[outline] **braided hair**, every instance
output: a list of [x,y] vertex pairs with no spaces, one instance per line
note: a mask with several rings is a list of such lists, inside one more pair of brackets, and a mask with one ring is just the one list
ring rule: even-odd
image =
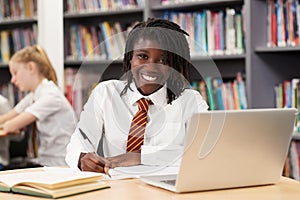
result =
[[127,39],[123,61],[123,71],[125,74],[125,78],[127,81],[125,87],[121,93],[121,95],[125,94],[129,88],[133,80],[133,76],[131,72],[131,66],[130,62],[133,56],[134,46],[136,42],[140,39],[149,39],[158,42],[163,50],[164,64],[174,69],[171,72],[166,84],[167,86],[167,93],[168,103],[170,103],[181,95],[184,90],[187,86],[187,82],[189,79],[189,67],[191,66],[190,59],[190,51],[188,43],[186,38],[189,34],[182,30],[179,25],[175,23],[168,20],[155,18],[148,18],[148,21],[137,23],[129,33]]

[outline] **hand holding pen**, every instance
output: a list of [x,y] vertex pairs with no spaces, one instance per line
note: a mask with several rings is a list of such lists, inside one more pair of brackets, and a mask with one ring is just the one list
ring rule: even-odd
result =
[[90,150],[92,150],[92,152],[86,153],[81,153],[78,164],[79,168],[83,171],[90,171],[104,173],[108,175],[108,171],[110,167],[110,161],[109,161],[105,158],[98,155],[94,149],[95,149],[91,141],[83,131],[79,128],[79,131],[82,136],[83,137],[85,146]]

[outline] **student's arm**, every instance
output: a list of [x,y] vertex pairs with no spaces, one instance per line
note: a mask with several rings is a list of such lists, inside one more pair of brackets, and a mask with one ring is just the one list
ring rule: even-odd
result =
[[[84,108],[80,115],[80,119],[73,134],[67,147],[67,152],[65,160],[70,167],[76,170],[93,171],[103,172],[103,163],[99,162],[104,159],[97,157],[96,153],[100,139],[102,135],[103,130],[103,124],[102,113],[101,109],[99,105],[103,97],[97,97],[96,90],[97,86],[93,91],[84,107]],[[85,134],[84,136],[80,133],[82,132]]]
[[11,119],[17,116],[19,114],[14,110],[15,109],[11,110],[7,113],[6,114],[0,115],[0,124],[4,124],[6,121]]
[[14,110],[15,113],[13,114],[16,114],[14,118],[11,119],[6,121],[3,125],[3,131],[7,133],[18,133],[20,129],[21,129],[35,121],[36,121],[37,118],[33,115],[27,112],[24,112],[18,115]]
[[141,154],[139,153],[130,152],[128,153],[122,154],[117,156],[105,158],[111,163],[108,163],[108,165],[110,168],[121,167],[125,167],[130,166],[137,165],[141,164]]

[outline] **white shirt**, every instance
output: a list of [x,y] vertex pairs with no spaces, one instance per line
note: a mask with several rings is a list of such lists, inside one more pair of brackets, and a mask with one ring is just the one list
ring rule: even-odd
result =
[[30,93],[23,98],[14,108],[17,113],[26,112],[30,113],[37,118],[36,124],[37,128],[37,133],[39,141],[38,156],[38,163],[42,165],[51,166],[66,165],[64,160],[66,153],[66,147],[75,128],[76,120],[74,112],[71,106],[65,97],[56,85],[51,81],[44,79],[39,85],[36,89],[34,93]]
[[[143,97],[152,101],[154,105],[150,105],[148,113],[148,122],[145,129],[144,142],[141,153],[141,160],[142,164],[156,164],[166,158],[158,156],[162,153],[156,154],[151,153],[160,150],[182,150],[183,143],[186,130],[187,123],[193,113],[199,112],[209,109],[206,103],[198,92],[187,88],[178,99],[174,100],[171,104],[167,104],[167,90],[165,86],[156,92],[148,96],[141,95],[136,88],[135,84],[131,84],[132,90],[128,89],[126,94],[121,96],[120,94],[126,84],[118,80],[109,80],[98,84],[87,101],[81,114],[79,122],[68,146],[66,160],[69,166],[77,169],[78,159],[81,152],[90,152],[97,151],[99,143],[101,137],[103,137],[103,149],[104,157],[110,157],[126,153],[127,139],[132,118],[138,110],[137,101]],[[79,128],[84,132],[91,142],[91,145],[80,133]]]
[[[9,137],[0,137],[0,164],[4,165],[8,165],[9,163]],[[7,99],[1,95],[0,96],[0,115],[7,113],[11,108],[9,103]]]

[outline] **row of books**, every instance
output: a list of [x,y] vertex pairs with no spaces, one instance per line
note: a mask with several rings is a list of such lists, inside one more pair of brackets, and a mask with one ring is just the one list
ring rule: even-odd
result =
[[71,13],[90,12],[96,11],[103,10],[101,11],[112,10],[119,10],[131,8],[136,8],[140,7],[140,8],[144,7],[144,0],[68,0],[67,3],[67,13]]
[[[299,109],[300,107],[299,102],[300,104],[300,78],[294,78],[290,80],[285,80],[274,87],[275,93],[275,101],[276,107],[281,108],[290,108],[294,107]],[[292,140],[289,152],[289,156],[287,158],[283,173],[284,176],[291,177],[297,180],[300,180],[300,159],[299,161],[300,155],[300,142],[296,140]],[[296,119],[294,135],[299,135],[300,133],[300,115],[298,112],[298,116]]]
[[11,57],[14,53],[15,52],[27,46],[32,45],[37,43],[37,26],[35,23],[32,27],[28,28],[20,28],[9,30],[4,30],[0,31],[0,62],[3,63],[8,63]]
[[300,0],[268,0],[268,11],[267,24],[268,28],[267,35],[268,40],[267,45],[270,47],[274,47],[297,46],[299,45],[300,17]]
[[0,21],[5,20],[13,19],[30,18],[35,17],[37,14],[37,0],[1,0],[0,3],[1,3],[0,8]]
[[113,59],[117,59],[124,55],[123,54],[125,44],[125,40],[127,33],[124,29],[126,30],[131,27],[122,28],[120,22],[111,23],[107,22],[103,22],[95,26],[75,25],[71,25],[69,29],[69,38],[67,38],[67,42],[66,55],[67,55],[66,60],[90,60]]
[[[277,108],[300,108],[300,78],[294,78],[290,80],[285,80],[274,87],[275,95],[275,104]],[[295,133],[300,134],[300,113],[299,113],[297,118],[296,125],[296,129]]]
[[168,11],[164,12],[162,18],[170,20],[178,24],[185,30],[189,33],[189,43],[191,50],[192,55],[206,54],[213,55],[224,55],[241,54],[245,52],[245,45],[244,41],[245,35],[243,17],[243,13],[242,9],[226,8],[223,10],[213,10],[204,9],[198,12],[178,12]]
[[196,82],[192,82],[191,87],[196,90],[198,90],[206,102],[208,102],[210,110],[222,110],[243,109],[247,109],[247,101],[245,89],[245,83],[242,77],[241,73],[237,73],[236,78],[232,81],[225,82],[220,78],[216,78],[208,77],[203,80]]
[[[227,8],[226,11],[216,11],[205,10],[201,12],[187,13],[169,12],[165,12],[163,17],[179,24],[190,34],[189,41],[192,55],[207,54],[212,55],[235,54],[240,54],[245,52],[243,24],[241,12],[234,9]],[[124,27],[120,22],[104,22],[99,24],[89,26],[77,24],[71,25],[68,31],[67,46],[66,50],[67,60],[79,60],[88,59],[92,60],[111,59],[116,59],[123,55],[123,51],[127,34],[127,31],[131,26]]]
[[79,120],[79,118],[80,114],[83,108],[83,106],[87,100],[92,90],[96,85],[99,81],[99,79],[100,75],[94,72],[85,71],[83,74],[80,70],[81,69],[75,68],[65,68],[64,71],[64,92],[66,97],[72,106]]
[[290,80],[285,80],[274,87],[275,93],[275,99],[276,107],[280,108],[284,108],[298,107],[299,90],[300,78],[294,78]]
[[300,181],[300,143],[299,141],[293,140],[291,143],[289,151],[285,164],[283,171],[283,175],[287,177],[290,177],[296,180]]

